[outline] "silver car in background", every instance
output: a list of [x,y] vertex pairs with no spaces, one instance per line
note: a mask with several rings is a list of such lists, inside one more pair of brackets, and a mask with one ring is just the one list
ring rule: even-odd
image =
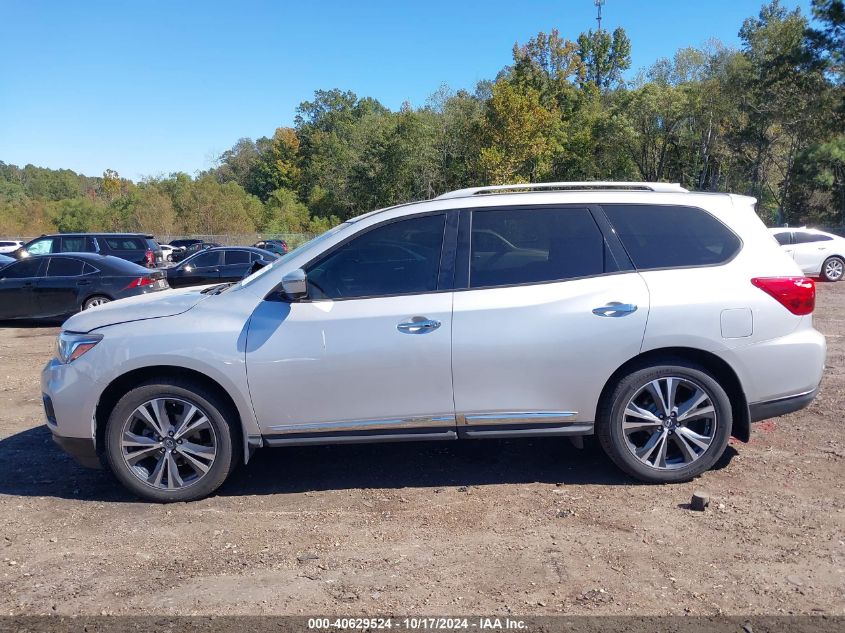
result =
[[753,421],[799,410],[815,397],[824,367],[825,340],[812,326],[815,286],[777,245],[754,211],[754,199],[736,195],[691,193],[676,185],[656,183],[556,183],[486,187],[451,192],[435,199],[381,210],[347,221],[237,283],[170,291],[103,306],[68,319],[59,337],[56,357],[43,370],[42,389],[48,426],[59,444],[88,466],[104,462],[127,488],[150,501],[185,501],[209,495],[258,447],[350,442],[596,435],[608,455],[624,472],[647,482],[678,482],[695,477],[717,463],[731,435],[747,442]]

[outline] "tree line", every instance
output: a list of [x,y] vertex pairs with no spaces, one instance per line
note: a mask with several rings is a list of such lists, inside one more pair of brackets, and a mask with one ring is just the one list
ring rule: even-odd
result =
[[138,230],[162,235],[189,234],[319,232],[356,214],[469,186],[531,181],[634,180],[679,182],[692,190],[741,192],[759,198],[758,212],[767,223],[845,225],[845,10],[842,0],[813,0],[814,26],[799,9],[790,10],[773,0],[741,25],[739,50],[714,42],[682,49],[626,80],[632,44],[623,29],[588,31],[571,42],[552,29],[513,47],[511,64],[471,91],[440,87],[421,108],[406,103],[393,112],[375,99],[336,89],[316,91],[313,99],[299,104],[293,127],[280,127],[269,137],[242,139],[221,155],[213,168],[191,176],[181,173],[133,182],[110,170],[95,179],[66,171],[0,163],[0,235],[31,235],[49,231]]

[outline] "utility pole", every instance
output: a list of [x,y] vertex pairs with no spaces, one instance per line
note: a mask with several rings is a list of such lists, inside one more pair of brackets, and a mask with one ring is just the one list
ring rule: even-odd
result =
[[605,3],[605,0],[594,0],[594,3],[597,9],[597,17],[598,29],[596,34],[593,38],[593,55],[595,63],[595,78],[596,84],[601,92],[602,87],[601,80],[601,60],[599,60],[599,43],[601,38],[602,26],[602,8]]

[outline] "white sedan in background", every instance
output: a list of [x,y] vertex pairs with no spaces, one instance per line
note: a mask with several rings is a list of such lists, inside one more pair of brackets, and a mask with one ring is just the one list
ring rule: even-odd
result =
[[175,247],[168,244],[159,244],[162,252],[162,259],[167,262],[172,262],[172,255],[174,251],[183,250],[179,247]]
[[784,250],[790,254],[805,274],[811,276],[817,276],[827,281],[839,281],[845,273],[845,238],[837,235],[814,229],[802,228],[776,228],[771,230],[774,236]]
[[0,254],[6,254],[11,253],[17,250],[24,245],[24,242],[19,240],[0,240]]

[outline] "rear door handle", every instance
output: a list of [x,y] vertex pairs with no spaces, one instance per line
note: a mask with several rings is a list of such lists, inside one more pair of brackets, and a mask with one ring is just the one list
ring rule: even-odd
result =
[[409,334],[423,334],[431,332],[439,328],[441,324],[439,321],[422,317],[413,317],[411,321],[399,323],[397,326],[398,331]]
[[631,314],[637,310],[637,305],[628,303],[614,302],[610,302],[606,305],[592,309],[594,315],[605,317],[622,317]]
[[77,282],[78,287],[79,286],[82,286],[91,285],[92,282],[89,280],[84,280]]

